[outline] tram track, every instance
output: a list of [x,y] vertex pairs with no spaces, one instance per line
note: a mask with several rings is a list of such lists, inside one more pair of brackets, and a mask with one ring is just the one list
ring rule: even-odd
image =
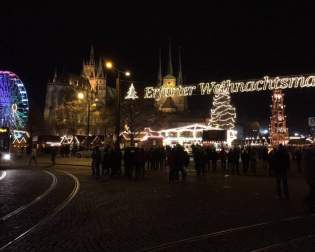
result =
[[1,217],[0,216],[0,221],[4,221],[14,216],[19,214],[23,211],[27,209],[41,200],[47,196],[56,186],[58,182],[58,180],[56,176],[52,173],[48,171],[43,171],[53,178],[52,179],[52,181],[49,187],[41,194],[35,198],[35,199],[28,203],[7,214]]
[[266,246],[249,251],[252,252],[260,252],[269,251],[274,249],[278,249],[289,246],[289,244],[300,242],[308,239],[312,239],[315,238],[315,235],[313,234],[310,234],[303,236],[292,239],[287,241],[281,242]]
[[[272,221],[262,222],[250,225],[236,227],[205,234],[189,237],[184,239],[158,244],[158,245],[138,250],[138,252],[168,251],[182,251],[182,248],[190,247],[192,244],[212,239],[217,238],[222,238],[229,235],[238,235],[242,232],[258,232],[276,225],[292,223],[298,221],[303,221],[315,217],[315,214],[308,215],[304,215],[284,218],[280,220],[276,221]],[[282,240],[281,242],[272,243],[272,245],[262,246],[253,250],[249,249],[249,251],[256,252],[267,251],[263,249],[277,247],[283,245],[288,242]],[[306,234],[293,239],[289,239],[289,241],[293,241],[296,239],[305,239],[311,236],[315,238],[315,235]],[[203,251],[204,247],[199,251]],[[207,247],[208,250],[212,247]],[[190,249],[183,251],[189,251]],[[190,250],[193,251],[198,251],[196,250]],[[208,246],[209,244],[205,245]]]
[[[57,171],[64,174],[74,182],[74,185],[70,193],[59,203],[50,211],[32,225],[25,228],[13,237],[9,237],[3,244],[0,244],[0,251],[3,251],[15,245],[15,244],[29,235],[37,231],[42,227],[49,221],[66,207],[73,199],[76,196],[79,191],[80,187],[80,183],[78,178],[74,175],[66,171],[60,170],[55,170]],[[54,184],[54,188],[52,189],[48,192],[43,196],[47,199],[50,197],[45,197],[56,187],[57,181],[57,177],[52,184]],[[27,210],[30,210],[30,206],[34,206],[36,204],[34,203],[23,210],[29,209]],[[3,221],[4,223],[12,216],[10,216],[4,220]],[[18,213],[22,213],[23,209]],[[15,215],[11,215],[16,217],[16,213]],[[56,182],[56,184],[53,183]]]

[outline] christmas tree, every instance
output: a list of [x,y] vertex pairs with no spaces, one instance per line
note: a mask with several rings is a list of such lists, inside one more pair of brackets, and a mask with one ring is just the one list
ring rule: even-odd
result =
[[139,98],[137,95],[137,93],[133,84],[132,82],[131,84],[128,91],[126,96],[125,99],[130,99],[134,100]]
[[219,93],[214,95],[212,108],[210,114],[209,126],[213,127],[217,127],[223,129],[231,129],[235,127],[236,111],[235,109],[230,103],[231,100],[230,95],[228,92],[221,92]]

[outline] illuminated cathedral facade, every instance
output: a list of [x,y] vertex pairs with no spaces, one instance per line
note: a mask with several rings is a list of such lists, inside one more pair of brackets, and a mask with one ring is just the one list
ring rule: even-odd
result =
[[[82,70],[81,75],[58,75],[56,71],[53,78],[47,85],[44,113],[44,119],[46,127],[49,131],[49,133],[58,135],[65,134],[95,135],[100,134],[104,134],[104,109],[114,99],[115,91],[112,87],[107,86],[106,76],[104,70],[101,57],[99,61],[98,65],[95,60],[94,51],[93,47],[91,47],[89,60],[83,60]],[[77,94],[81,93],[81,99]]]

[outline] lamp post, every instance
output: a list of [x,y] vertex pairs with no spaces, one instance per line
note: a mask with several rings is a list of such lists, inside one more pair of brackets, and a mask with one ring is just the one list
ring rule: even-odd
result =
[[[89,136],[90,130],[90,112],[91,108],[90,110],[91,104],[91,98],[89,94],[89,91],[87,94],[88,113],[87,116],[87,128],[86,132],[87,136]],[[79,92],[77,96],[78,99],[80,100],[84,100],[84,94],[83,92]]]
[[114,71],[117,75],[116,76],[116,89],[115,96],[116,104],[115,102],[116,108],[116,112],[115,131],[115,138],[116,136],[115,143],[115,148],[118,149],[120,148],[120,136],[119,138],[120,132],[120,74],[122,73],[127,77],[131,76],[129,71],[126,71],[124,72],[118,69],[113,66],[113,63],[108,61],[108,62],[105,63],[107,69],[114,70]]

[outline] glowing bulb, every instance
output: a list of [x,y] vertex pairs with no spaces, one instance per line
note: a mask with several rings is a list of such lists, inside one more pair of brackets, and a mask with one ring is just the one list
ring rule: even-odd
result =
[[84,99],[84,93],[80,92],[79,92],[77,96],[79,100],[80,98],[80,100]]
[[106,63],[106,68],[108,69],[112,69],[113,67],[113,63],[109,61],[107,62]]

